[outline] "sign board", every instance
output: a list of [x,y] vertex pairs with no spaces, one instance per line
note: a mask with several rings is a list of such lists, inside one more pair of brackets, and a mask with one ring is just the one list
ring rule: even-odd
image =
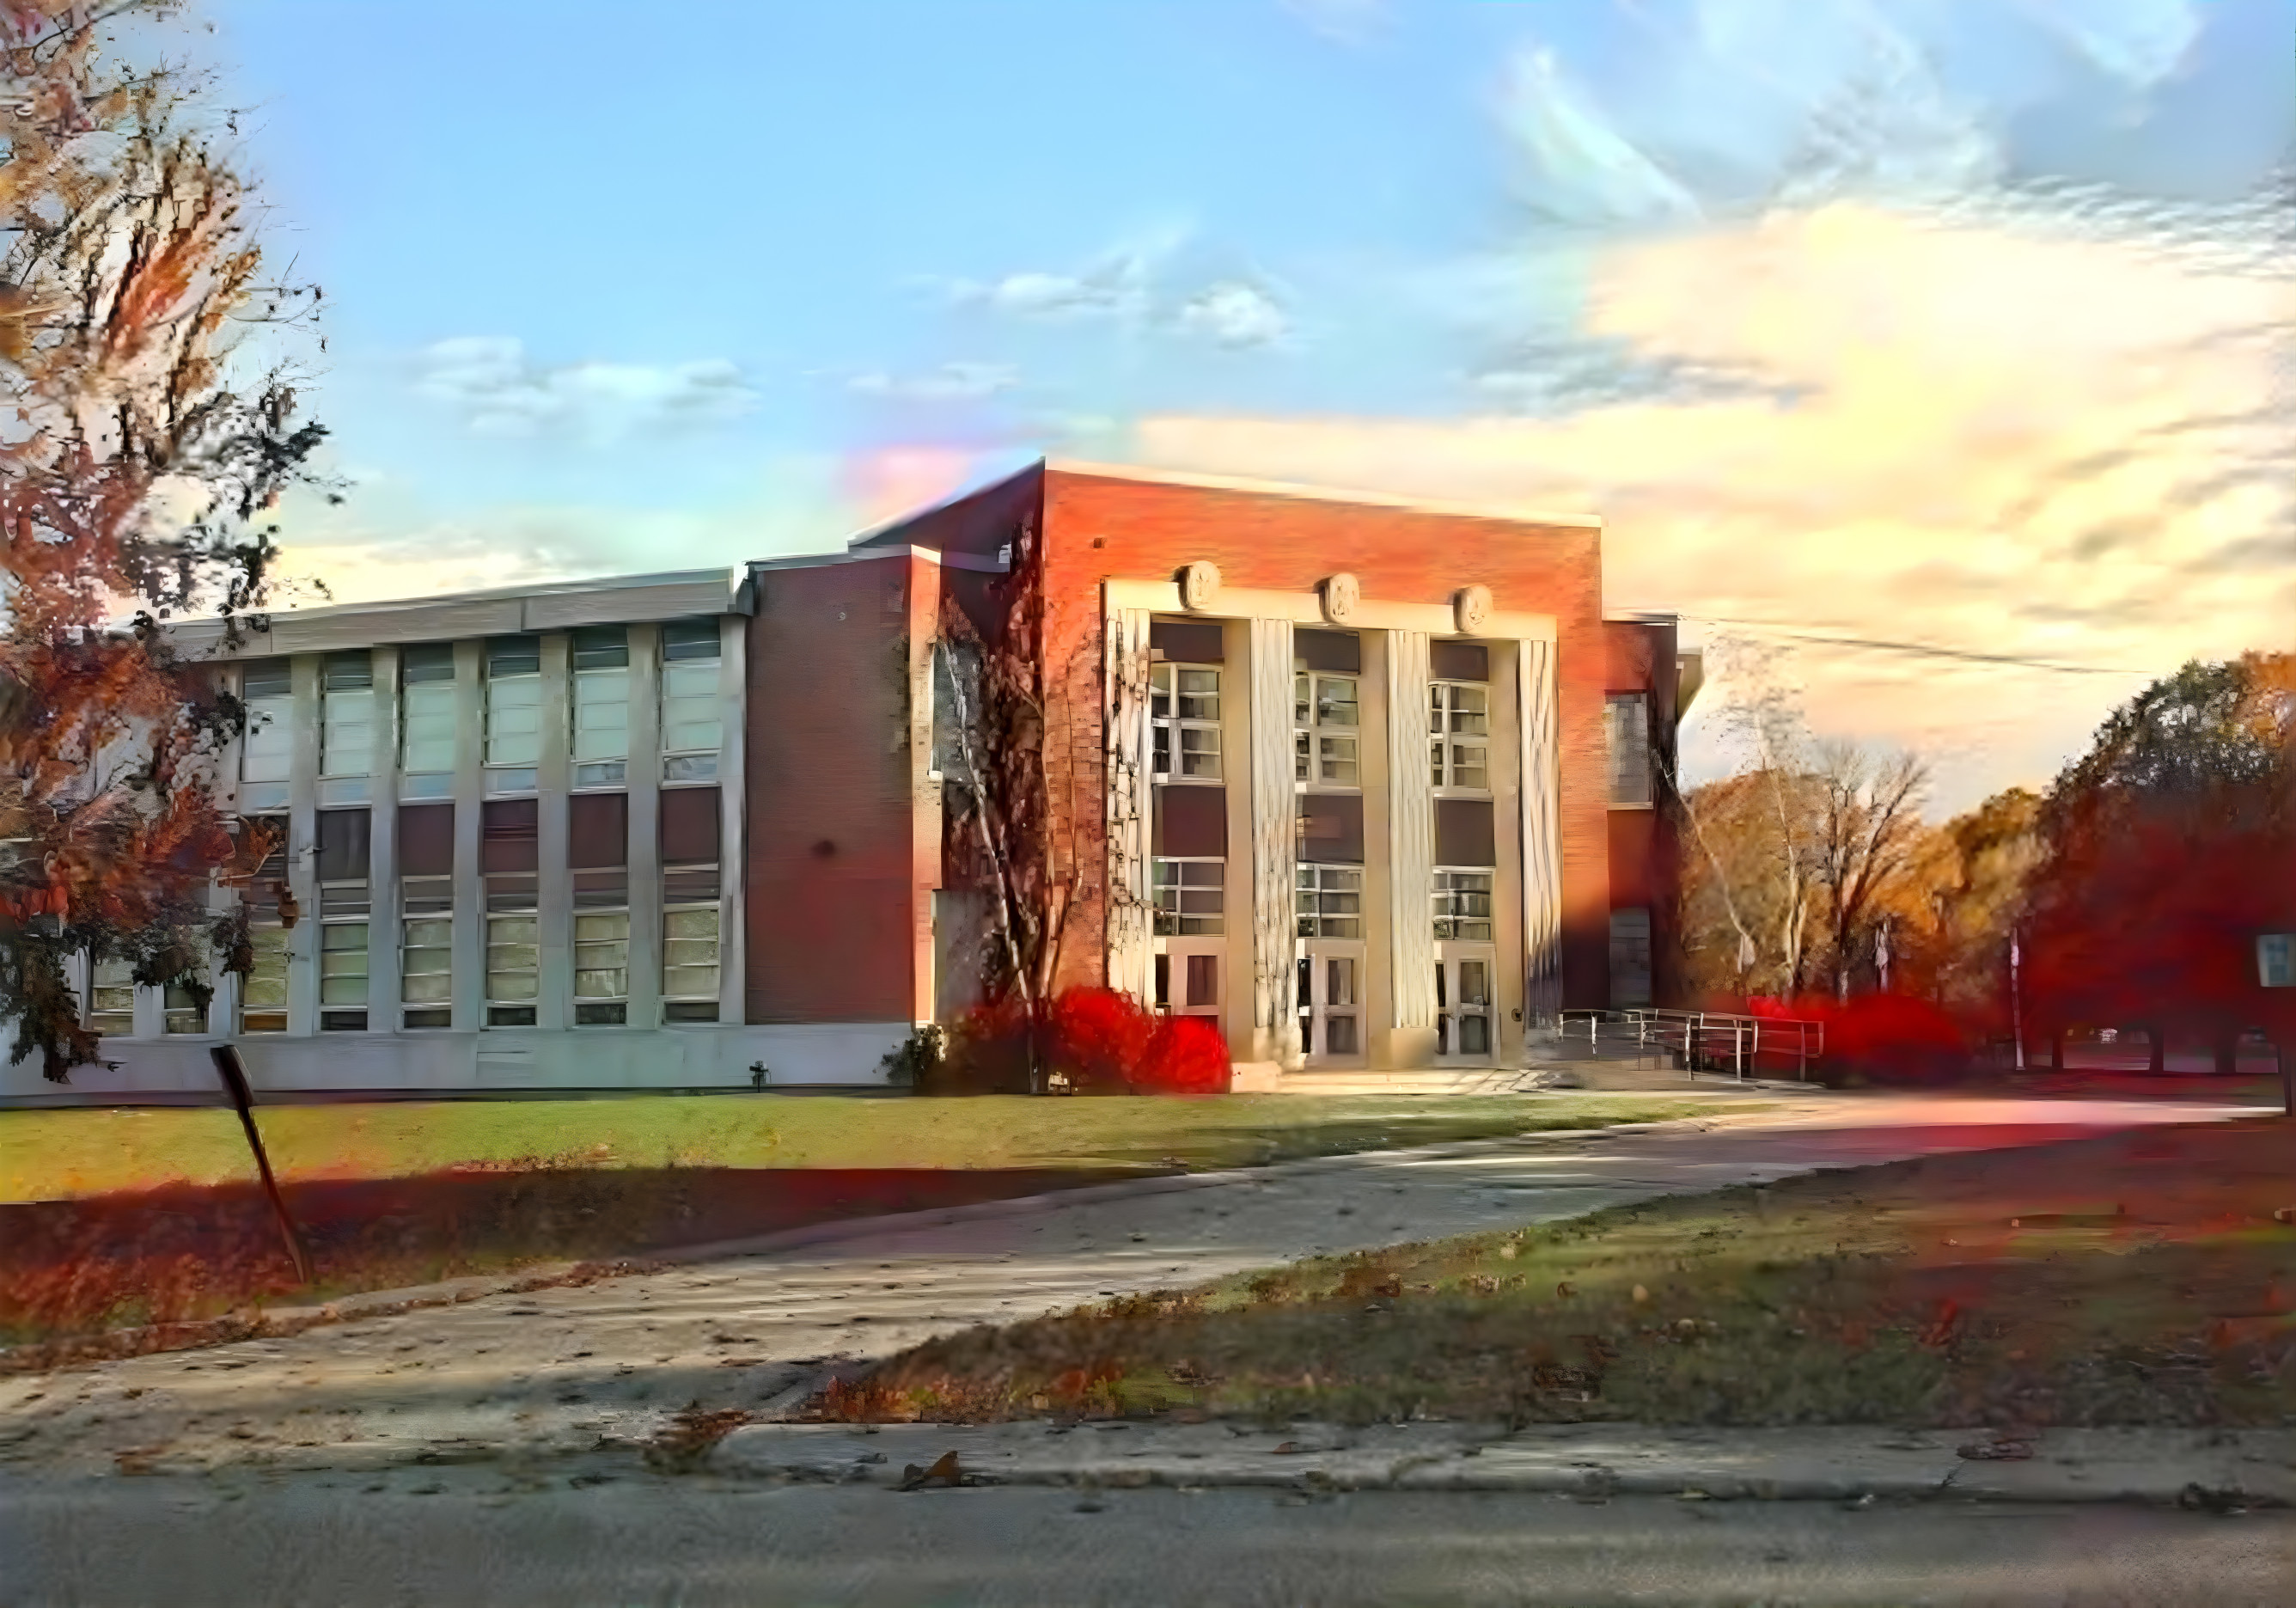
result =
[[2296,933],[2259,934],[2257,940],[2257,962],[2259,986],[2266,988],[2296,988]]

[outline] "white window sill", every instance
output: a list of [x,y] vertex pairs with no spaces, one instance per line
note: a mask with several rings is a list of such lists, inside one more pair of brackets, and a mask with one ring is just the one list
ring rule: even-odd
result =
[[1652,811],[1656,808],[1655,801],[1632,802],[1611,801],[1608,806],[1611,810],[1619,811]]

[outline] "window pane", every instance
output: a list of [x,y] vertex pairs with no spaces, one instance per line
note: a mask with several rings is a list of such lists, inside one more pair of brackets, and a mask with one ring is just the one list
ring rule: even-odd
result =
[[665,917],[665,933],[670,939],[716,939],[718,932],[718,912],[714,908],[669,911]]
[[572,667],[578,670],[623,667],[628,664],[627,632],[623,627],[581,628],[573,633],[571,643]]
[[491,638],[486,644],[487,672],[490,678],[538,674],[540,667],[540,640],[537,636]]
[[1488,1054],[1490,1049],[1488,1016],[1480,1014],[1463,1014],[1458,1020],[1459,1053],[1464,1055]]
[[660,628],[661,655],[666,663],[698,660],[715,660],[720,656],[721,645],[718,621],[711,619],[668,622]]
[[1456,687],[1449,689],[1452,709],[1448,731],[1454,734],[1488,735],[1488,693],[1485,689],[1472,687]]
[[1316,723],[1320,726],[1355,726],[1357,723],[1357,684],[1353,678],[1317,677],[1316,681]]
[[1488,968],[1485,962],[1466,959],[1458,963],[1460,1004],[1464,1006],[1481,1007],[1489,1005]]
[[248,723],[242,735],[241,776],[243,781],[283,782],[288,780],[291,754],[292,700],[287,696],[275,696],[247,701]]
[[1352,1013],[1335,1013],[1326,1017],[1325,1024],[1327,1042],[1326,1054],[1336,1056],[1357,1054],[1357,1019]]
[[1190,955],[1185,957],[1185,1004],[1191,1007],[1210,1007],[1218,1005],[1218,956],[1209,955]]
[[400,677],[403,685],[409,686],[421,683],[452,682],[455,677],[454,652],[451,644],[412,644],[401,650]]

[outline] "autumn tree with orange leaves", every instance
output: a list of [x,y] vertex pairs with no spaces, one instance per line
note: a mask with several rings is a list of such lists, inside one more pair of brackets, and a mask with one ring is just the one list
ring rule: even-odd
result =
[[243,709],[204,669],[168,647],[162,622],[193,611],[238,621],[263,605],[275,545],[266,516],[285,488],[312,480],[308,463],[325,431],[298,415],[289,370],[254,364],[239,341],[251,327],[293,325],[308,316],[316,295],[263,282],[248,185],[203,119],[214,116],[201,77],[154,60],[175,0],[0,0],[0,363],[11,404],[0,442],[0,538],[6,570],[0,656],[0,1022],[56,1082],[101,1054],[73,986],[77,964],[127,959],[139,985],[180,987],[204,1008],[214,957],[242,973],[250,962],[242,890],[271,843],[236,840],[211,791],[211,761],[244,725]]

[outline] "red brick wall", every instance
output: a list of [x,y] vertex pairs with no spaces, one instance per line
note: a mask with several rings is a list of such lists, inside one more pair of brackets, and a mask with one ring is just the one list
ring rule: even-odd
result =
[[[1441,603],[1472,582],[1489,587],[1497,610],[1554,615],[1561,666],[1564,980],[1567,1005],[1576,1008],[1606,1002],[1608,972],[1609,841],[1603,760],[1603,696],[1606,677],[1598,530],[1098,476],[1053,468],[1043,476],[1052,661],[1065,701],[1091,741],[1059,733],[1055,751],[1078,754],[1073,789],[1056,777],[1054,799],[1077,798],[1096,833],[1102,797],[1098,752],[1101,581],[1164,576],[1199,558],[1217,563],[1226,586],[1305,592],[1339,568],[1357,574],[1366,599]],[[1063,971],[1071,980],[1099,980],[1103,962],[1103,911],[1097,899],[1080,912]]]
[[[1676,907],[1679,851],[1677,816],[1662,776],[1658,781],[1654,808],[1610,810],[1609,861],[1613,908],[1645,907],[1652,912],[1653,997],[1659,1005],[1678,1005],[1678,940]],[[1677,706],[1677,628],[1664,621],[1612,620],[1604,622],[1607,693],[1644,693],[1651,698],[1652,742],[1667,771],[1676,764],[1674,736]]]
[[[917,886],[906,727],[906,650],[910,640],[914,562],[904,548],[880,560],[754,571],[758,607],[748,628],[746,915],[746,1020],[753,1023],[911,1020],[918,987],[915,972]],[[916,564],[930,588],[938,567]]]

